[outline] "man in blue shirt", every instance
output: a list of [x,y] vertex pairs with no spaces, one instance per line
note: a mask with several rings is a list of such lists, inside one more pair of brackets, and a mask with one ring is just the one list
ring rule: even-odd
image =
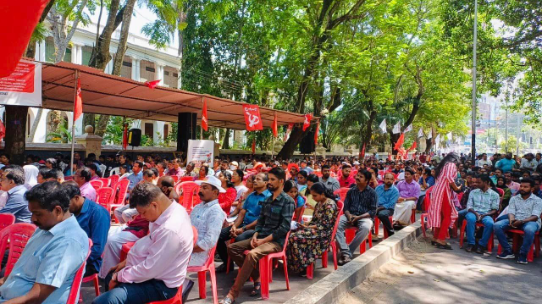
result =
[[24,172],[22,167],[15,165],[11,165],[4,168],[4,172],[0,180],[1,187],[3,191],[7,192],[8,198],[5,206],[0,211],[0,213],[4,213],[13,214],[16,219],[16,223],[30,223],[31,219],[31,214],[28,208],[28,204],[23,195],[28,191],[24,185],[25,182],[24,177]]
[[256,175],[253,181],[253,186],[254,192],[249,195],[245,200],[237,218],[232,226],[222,228],[217,245],[217,252],[222,260],[223,264],[216,269],[217,272],[222,272],[226,271],[226,265],[228,258],[226,243],[228,241],[234,237],[236,242],[251,238],[254,234],[257,221],[260,215],[261,207],[261,203],[272,194],[267,188],[268,179],[267,174],[261,172]]
[[510,152],[508,152],[504,158],[500,160],[496,163],[496,168],[497,168],[501,170],[505,173],[506,172],[511,172],[513,168],[513,167],[516,163],[516,162],[512,157],[512,153]]
[[29,240],[20,257],[9,276],[0,280],[0,301],[9,304],[38,304],[43,303],[66,304],[73,280],[77,271],[83,263],[89,250],[89,244],[87,236],[78,224],[76,218],[68,211],[70,200],[67,194],[58,182],[45,182],[34,187],[25,195],[33,222],[38,228]]
[[85,231],[87,235],[93,242],[91,253],[88,259],[84,277],[99,273],[102,262],[102,255],[107,241],[109,228],[110,228],[110,216],[108,212],[105,208],[94,202],[81,196],[80,190],[77,184],[71,180],[62,184],[63,188],[71,199],[69,208],[70,212],[74,214],[81,228]]
[[377,216],[383,225],[383,227],[389,236],[394,235],[394,229],[389,217],[394,214],[394,208],[399,197],[399,193],[398,189],[394,185],[394,175],[390,172],[385,174],[384,183],[376,187],[376,192],[378,197],[378,201],[376,213]]
[[135,185],[143,180],[143,176],[142,172],[143,166],[143,162],[139,161],[134,161],[132,170],[132,174],[130,174],[127,178],[130,182],[128,188],[128,192],[129,192],[133,189]]

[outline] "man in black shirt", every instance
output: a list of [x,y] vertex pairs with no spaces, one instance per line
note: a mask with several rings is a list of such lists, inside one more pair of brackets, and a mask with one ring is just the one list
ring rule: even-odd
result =
[[[351,261],[354,252],[367,237],[373,225],[373,220],[376,213],[377,201],[377,193],[368,184],[371,178],[371,173],[365,170],[360,170],[356,176],[356,185],[349,190],[345,198],[343,213],[340,219],[337,231],[336,238],[339,245],[342,258],[340,258],[338,263],[342,265]],[[347,244],[345,236],[345,229],[349,227],[356,227],[357,229],[355,236],[351,243]]]

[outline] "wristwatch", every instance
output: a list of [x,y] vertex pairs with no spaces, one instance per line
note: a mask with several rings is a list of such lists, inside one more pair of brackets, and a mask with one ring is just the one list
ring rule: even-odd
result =
[[242,228],[243,232],[247,231],[246,230],[246,227],[244,225]]

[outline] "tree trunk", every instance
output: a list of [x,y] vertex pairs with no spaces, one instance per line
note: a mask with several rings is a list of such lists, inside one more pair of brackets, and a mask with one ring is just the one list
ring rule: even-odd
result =
[[129,29],[132,15],[134,7],[136,0],[129,0],[124,8],[123,19],[121,29],[119,43],[113,64],[113,70],[112,74],[120,76],[121,74],[121,70],[124,57],[126,50],[127,41],[129,33]]
[[21,106],[5,105],[6,117],[6,134],[4,138],[5,143],[4,146],[4,153],[10,155],[10,162],[13,164],[18,164],[23,165],[25,158],[26,140],[25,133],[28,111],[28,106]]
[[289,137],[289,138],[280,151],[277,156],[283,159],[289,159],[293,154],[295,150],[297,145],[300,143],[303,138],[311,129],[308,128],[305,132],[303,131],[301,126],[299,126],[295,125]]
[[95,114],[89,113],[84,113],[83,118],[83,130],[84,130],[86,126],[91,125],[94,129],[96,126]]
[[105,115],[101,114],[96,125],[95,131],[95,135],[102,137],[103,137],[106,131],[108,123],[109,123],[110,116],[109,115]]
[[395,134],[394,135],[392,131],[389,132],[391,145],[392,150],[392,154],[393,156],[397,155],[398,151],[399,150],[395,150],[394,147],[399,138],[401,134],[402,133]]
[[222,145],[222,149],[227,149],[231,148],[229,146],[230,130],[231,129],[227,128],[225,133]]
[[109,50],[112,35],[114,31],[122,21],[124,10],[124,8],[119,11],[120,4],[120,0],[112,0],[110,4],[108,18],[105,26],[97,41],[95,46],[92,51],[91,58],[89,62],[89,66],[102,70],[104,70],[107,64],[111,60],[111,56]]
[[430,152],[432,148],[432,144],[433,138],[427,138],[425,139],[426,147],[425,152],[426,154],[430,153]]
[[43,112],[43,108],[39,108],[37,113],[36,115],[27,139],[28,142],[33,142],[37,128]]

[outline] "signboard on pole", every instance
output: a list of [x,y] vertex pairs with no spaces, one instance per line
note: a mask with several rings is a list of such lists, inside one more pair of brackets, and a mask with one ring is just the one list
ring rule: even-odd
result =
[[195,162],[195,168],[199,169],[204,162],[212,166],[214,155],[214,141],[210,140],[188,140],[188,149],[187,162]]
[[16,69],[8,76],[0,79],[0,105],[11,105],[37,107],[42,107],[42,64],[23,60],[21,60],[17,65]]

